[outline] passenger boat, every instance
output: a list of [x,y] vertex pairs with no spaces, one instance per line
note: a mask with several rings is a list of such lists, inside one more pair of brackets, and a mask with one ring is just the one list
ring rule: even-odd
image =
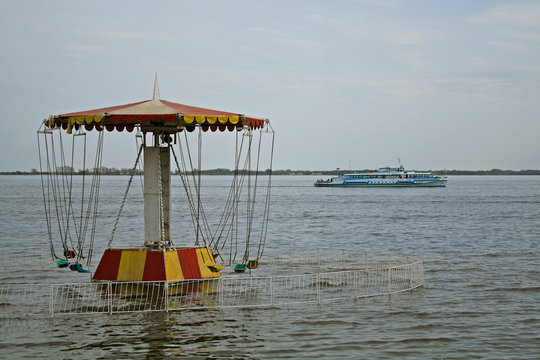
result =
[[439,176],[427,171],[423,171],[405,170],[403,166],[396,168],[385,167],[367,172],[344,173],[326,180],[318,179],[313,185],[317,187],[445,187],[447,182],[447,176]]

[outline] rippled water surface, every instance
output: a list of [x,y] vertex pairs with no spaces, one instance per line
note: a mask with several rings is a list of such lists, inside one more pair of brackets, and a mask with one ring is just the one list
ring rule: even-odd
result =
[[[278,246],[327,246],[410,255],[424,260],[425,287],[399,295],[340,301],[321,305],[294,305],[279,308],[238,309],[72,316],[68,317],[4,319],[0,324],[0,358],[103,358],[284,359],[432,358],[457,359],[490,358],[532,359],[540,357],[540,176],[453,176],[446,188],[345,189],[312,187],[315,176],[273,177],[271,215],[267,244]],[[36,176],[0,176],[0,247],[48,247],[42,208],[40,179]],[[102,249],[108,240],[128,177],[103,177],[96,248]],[[134,189],[128,200],[116,239],[122,245],[141,237],[142,202]],[[207,177],[204,189],[207,212],[217,212],[231,179],[227,177]],[[9,282],[47,282],[59,275],[51,260],[51,269],[43,272],[21,271],[9,278]],[[173,211],[173,234],[178,239],[188,238],[186,208],[177,204]],[[173,191],[173,202],[181,203],[181,190],[177,184]]]

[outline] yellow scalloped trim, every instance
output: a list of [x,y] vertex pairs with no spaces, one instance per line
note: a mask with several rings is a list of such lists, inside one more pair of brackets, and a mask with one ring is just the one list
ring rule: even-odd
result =
[[188,124],[194,123],[192,122],[195,120],[195,116],[193,115],[184,115],[184,122]]
[[230,115],[229,120],[232,124],[237,124],[239,121],[240,117],[238,116],[231,116]]
[[72,134],[72,126],[75,124],[76,120],[77,117],[69,117],[68,120],[68,125],[66,131],[67,134]]
[[225,124],[228,120],[228,116],[223,115],[219,115],[221,116],[218,116],[218,119],[221,124]]
[[197,115],[196,117],[195,115],[196,122],[200,124],[204,123],[206,118],[204,115]]
[[206,119],[207,117],[207,122],[210,124],[215,124],[218,119],[218,117],[216,116],[207,116]]

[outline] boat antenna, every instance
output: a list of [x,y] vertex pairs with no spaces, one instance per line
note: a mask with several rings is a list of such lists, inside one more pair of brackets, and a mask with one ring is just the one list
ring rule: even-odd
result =
[[402,167],[401,160],[399,156],[397,156],[397,160],[398,160],[399,167]]

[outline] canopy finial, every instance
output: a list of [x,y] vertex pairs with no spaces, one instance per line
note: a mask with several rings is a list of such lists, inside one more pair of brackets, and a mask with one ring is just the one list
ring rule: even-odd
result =
[[153,93],[153,100],[158,100],[160,99],[160,95],[158,81],[157,71],[155,74],[154,90]]

